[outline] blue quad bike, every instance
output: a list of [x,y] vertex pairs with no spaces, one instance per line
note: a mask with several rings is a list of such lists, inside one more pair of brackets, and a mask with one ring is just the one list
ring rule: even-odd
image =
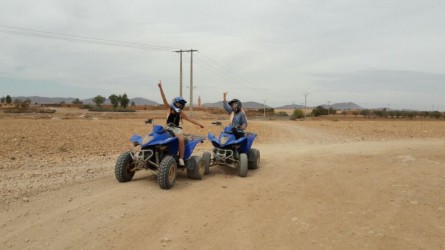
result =
[[201,180],[206,171],[206,166],[201,156],[192,155],[193,151],[197,144],[204,141],[205,137],[188,134],[184,134],[185,144],[184,158],[185,160],[185,167],[180,168],[178,161],[179,157],[179,143],[177,138],[168,130],[173,124],[169,124],[165,127],[154,124],[152,118],[144,122],[147,124],[153,124],[152,132],[143,138],[142,136],[135,134],[130,139],[135,149],[122,153],[118,158],[115,167],[115,173],[116,179],[120,182],[127,182],[131,181],[136,171],[141,170],[148,170],[156,174],[160,188],[165,189],[169,189],[173,187],[176,181],[178,169],[186,169],[188,178]]
[[[248,169],[258,169],[260,162],[260,150],[251,147],[258,134],[246,132],[244,137],[236,139],[232,126],[226,126],[218,138],[210,132],[208,134],[208,138],[214,147],[211,152],[204,152],[202,156],[206,167],[204,172],[208,175],[210,166],[223,165],[235,168],[237,168],[239,176],[246,177]],[[221,122],[212,122],[213,125],[221,126]]]

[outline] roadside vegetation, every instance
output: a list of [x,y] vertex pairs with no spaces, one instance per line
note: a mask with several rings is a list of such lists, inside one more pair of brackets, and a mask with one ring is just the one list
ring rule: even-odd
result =
[[[327,108],[324,106],[317,106],[310,111],[301,109],[295,109],[291,111],[276,110],[270,107],[257,109],[245,109],[248,117],[261,117],[296,120],[314,117],[325,117],[379,119],[438,119],[445,119],[445,112],[435,111],[392,110],[386,109],[341,110],[337,110],[331,107]],[[43,107],[77,107],[81,109],[87,109],[94,112],[135,112],[137,108],[135,103],[130,101],[126,93],[121,95],[112,94],[108,98],[98,95],[92,99],[94,104],[85,104],[78,98],[74,99],[71,104],[63,102],[57,104],[45,105],[36,103],[32,104],[30,99],[22,100],[17,98],[13,100],[9,94],[0,98],[0,102],[5,113],[53,113],[57,111]],[[223,114],[226,112],[221,108],[199,108],[214,114]],[[111,104],[103,105],[108,99]]]

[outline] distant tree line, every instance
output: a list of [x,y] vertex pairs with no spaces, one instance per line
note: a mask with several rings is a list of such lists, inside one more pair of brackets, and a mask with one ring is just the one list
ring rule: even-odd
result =
[[[290,116],[291,120],[301,119],[307,117],[315,117],[331,115],[335,115],[339,114],[344,116],[352,114],[356,117],[358,116],[368,118],[406,118],[410,119],[419,118],[423,118],[438,119],[445,118],[445,113],[437,111],[422,111],[400,110],[386,110],[388,109],[371,110],[367,109],[363,110],[359,110],[348,112],[344,110],[340,112],[332,107],[326,108],[323,106],[318,106],[311,110],[313,111],[309,114],[305,114],[302,109],[295,109]],[[285,117],[289,116],[286,112],[281,111],[277,112],[272,108],[268,108],[264,109],[259,109],[255,111],[255,115],[261,115],[264,113],[265,116],[272,116]]]
[[[133,111],[127,109],[129,104],[130,104],[130,100],[125,92],[124,94],[120,95],[113,94],[108,97],[108,100],[109,100],[113,107],[113,110],[116,111],[124,112],[129,111]],[[107,99],[107,98],[104,97],[100,95],[97,95],[97,96],[93,98],[93,102],[97,105],[93,108],[90,108],[90,110],[99,111],[107,111],[103,109],[102,110],[101,106]],[[135,106],[135,102],[131,102],[131,106]],[[77,98],[75,101],[78,100]]]
[[31,102],[31,101],[28,97],[26,100],[22,101],[21,99],[17,98],[13,100],[12,99],[10,95],[5,96],[7,97],[1,97],[0,100],[1,104],[9,104],[7,105],[15,104],[13,105],[17,108],[27,108],[30,106]]
[[[112,104],[114,111],[121,110],[126,110],[129,105],[135,106],[134,100],[132,103],[125,92],[124,94],[120,95],[113,94],[109,96],[110,103]],[[17,98],[13,100],[9,94],[0,98],[0,103],[9,105],[14,104],[15,107],[20,108],[28,108],[31,104],[31,100],[28,98],[23,101],[21,99]],[[101,105],[108,99],[100,95],[98,95],[92,99],[95,104],[95,109],[101,109]],[[82,105],[83,103],[78,97],[72,101],[72,104]],[[89,104],[82,108],[91,108]],[[63,101],[58,104],[64,105],[66,101]]]
[[1,104],[7,103],[5,104],[11,104],[12,102],[12,97],[11,99],[10,95],[5,96],[7,97],[2,96],[0,100],[1,100]]
[[399,110],[389,110],[385,109],[379,110],[372,110],[364,109],[366,110],[361,110],[359,113],[358,111],[354,112],[355,117],[356,116],[360,114],[364,117],[369,118],[373,117],[384,118],[407,118],[412,119],[417,117],[422,118],[429,118],[440,119],[441,117],[445,117],[445,115],[442,113],[438,111],[421,111]]

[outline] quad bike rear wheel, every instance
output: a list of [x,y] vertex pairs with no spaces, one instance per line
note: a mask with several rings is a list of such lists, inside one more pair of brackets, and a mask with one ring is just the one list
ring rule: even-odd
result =
[[120,182],[127,182],[131,181],[135,173],[135,172],[130,170],[134,167],[132,156],[131,158],[131,156],[130,152],[124,152],[119,156],[115,166],[115,173],[116,179]]
[[238,172],[240,177],[245,177],[247,176],[248,164],[248,159],[247,154],[243,153],[242,152],[239,156],[239,163]]
[[251,169],[255,169],[259,168],[260,162],[260,151],[254,148],[251,148],[249,151],[248,155],[249,157],[248,168]]
[[191,156],[191,158],[187,160],[187,165],[190,164],[187,168],[187,176],[190,178],[198,180],[201,180],[205,173],[205,163],[203,159],[199,156]]
[[177,172],[177,164],[175,158],[169,155],[166,155],[162,160],[159,167],[158,172],[158,182],[162,190],[163,189],[169,189],[174,186],[176,180]]

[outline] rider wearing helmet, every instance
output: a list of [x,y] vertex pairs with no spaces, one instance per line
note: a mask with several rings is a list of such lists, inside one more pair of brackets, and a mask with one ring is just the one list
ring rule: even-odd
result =
[[244,136],[244,130],[246,130],[248,124],[247,123],[247,118],[243,109],[242,108],[242,104],[240,100],[236,99],[232,99],[231,101],[227,102],[226,97],[228,92],[224,92],[223,95],[223,104],[224,108],[229,115],[230,113],[230,123],[233,128],[234,128],[233,131],[236,137],[239,138]]
[[163,91],[161,82],[159,82],[158,85],[164,105],[167,109],[167,121],[168,129],[178,138],[179,146],[179,165],[184,167],[184,138],[181,127],[180,128],[179,124],[182,118],[203,128],[205,127],[200,123],[194,119],[188,116],[183,110],[187,102],[181,97],[175,97],[170,104],[168,102]]

